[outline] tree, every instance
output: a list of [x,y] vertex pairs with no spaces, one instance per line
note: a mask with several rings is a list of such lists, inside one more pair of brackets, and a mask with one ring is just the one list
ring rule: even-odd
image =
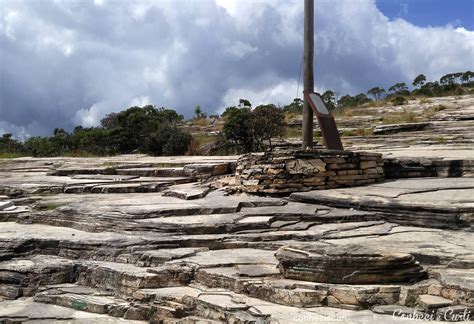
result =
[[448,73],[450,74],[443,75],[440,79],[440,84],[443,85],[453,85],[455,82],[456,77],[455,77],[454,73]]
[[426,81],[426,76],[423,74],[419,74],[414,80],[412,83],[412,85],[416,88],[421,87]]
[[49,138],[52,144],[56,149],[61,154],[70,150],[71,148],[70,141],[70,137],[68,133],[62,128],[55,128],[53,132],[53,136]]
[[200,106],[198,104],[195,108],[194,113],[195,111],[196,118],[200,118],[201,116],[202,111]]
[[181,155],[185,153],[192,140],[192,137],[189,133],[181,131],[178,127],[170,125],[161,125],[155,132],[151,133],[146,142],[144,150],[144,153],[157,156],[164,155]]
[[192,138],[190,134],[181,130],[178,126],[184,117],[172,109],[160,108],[150,105],[142,107],[131,107],[118,113],[107,114],[101,121],[101,127],[85,128],[77,125],[70,134],[61,128],[55,128],[51,137],[32,137],[23,144],[12,139],[10,134],[6,134],[0,137],[0,152],[14,152],[21,149],[21,153],[26,153],[35,156],[55,156],[67,153],[79,154],[88,153],[96,155],[107,155],[137,152],[147,153],[155,155],[163,155],[185,154]]
[[61,154],[60,148],[56,146],[50,138],[46,137],[31,137],[26,141],[24,145],[27,152],[32,155],[36,157],[37,156],[48,157],[57,156]]
[[382,94],[386,92],[384,88],[380,87],[373,87],[367,91],[367,95],[368,94],[373,96],[375,100],[379,100]]
[[416,90],[418,94],[429,96],[432,96],[441,95],[443,90],[438,81],[434,81],[436,82],[428,82],[421,86],[420,89]]
[[401,82],[399,83],[397,83],[389,88],[389,92],[393,93],[394,94],[405,95],[409,94],[408,88],[406,84],[407,83]]
[[343,95],[338,101],[338,107],[348,107],[353,106],[353,104],[354,100],[352,96],[348,95]]
[[283,111],[275,106],[276,105],[262,105],[258,106],[251,112],[251,116],[253,135],[257,144],[257,148],[264,149],[263,141],[269,141],[270,150],[272,149],[272,145],[271,141],[272,137],[282,137],[285,132],[285,117]]
[[283,107],[283,111],[285,112],[302,113],[303,109],[303,100],[299,98],[295,98],[292,103]]
[[460,82],[461,80],[462,82],[462,79],[463,73],[461,72],[457,72],[452,74],[454,79],[454,83],[458,83],[458,78]]
[[365,95],[366,94],[360,93],[353,97],[349,95],[342,96],[339,100],[338,102],[338,106],[343,107],[354,107],[359,106],[371,101],[372,100]]
[[470,79],[474,77],[474,73],[470,71],[467,71],[462,74],[461,79],[463,83],[467,83],[471,80]]
[[112,128],[118,126],[118,124],[117,113],[112,112],[112,113],[107,114],[104,118],[101,119],[100,123],[103,128]]
[[238,106],[240,107],[251,108],[252,105],[251,104],[249,100],[245,99],[239,99],[239,104]]
[[24,152],[24,148],[22,143],[14,139],[13,138],[11,133],[4,133],[0,139],[0,153],[22,153]]
[[55,136],[59,136],[65,134],[65,130],[62,128],[55,128],[53,132],[54,137]]
[[224,124],[223,131],[224,135],[227,140],[244,149],[245,152],[252,152],[254,148],[254,141],[252,125],[251,118],[251,113],[250,109],[246,108],[239,109],[235,107],[231,107],[226,110],[226,119]]
[[330,90],[326,90],[321,96],[322,99],[325,104],[329,110],[331,110],[335,109],[336,101],[334,92]]
[[365,104],[366,103],[372,101],[371,99],[367,97],[367,95],[363,93],[359,93],[354,97],[355,103],[356,106]]
[[256,150],[263,150],[265,147],[265,141],[268,141],[271,150],[272,148],[271,138],[283,136],[285,131],[285,117],[283,111],[270,103],[269,105],[261,105],[257,107],[252,111],[248,108],[244,108],[230,107],[226,109],[225,116],[225,121],[223,131],[225,140],[221,146],[228,146],[227,143],[229,143],[243,152],[252,152]]

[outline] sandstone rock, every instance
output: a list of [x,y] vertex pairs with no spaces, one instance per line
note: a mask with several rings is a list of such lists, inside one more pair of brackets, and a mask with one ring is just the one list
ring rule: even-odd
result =
[[[35,302],[31,299],[19,299],[21,300],[5,301],[0,304],[0,321],[7,323],[30,322],[45,323],[70,321],[74,321],[74,323],[95,323],[93,324],[107,323],[114,324],[123,323],[123,319],[102,314],[96,314],[55,305],[51,305],[43,303]],[[128,323],[133,324],[145,323],[146,322],[130,320]]]
[[448,299],[437,296],[434,296],[425,294],[423,295],[419,295],[418,300],[418,307],[423,310],[429,310],[433,308],[439,308],[449,306],[453,304],[453,301]]
[[12,201],[0,201],[0,211],[5,210],[10,210],[15,208],[15,206]]
[[[452,300],[456,306],[448,306],[457,314],[473,305],[471,260],[470,255],[473,248],[472,232],[465,230],[443,230],[430,228],[433,223],[449,224],[454,212],[467,219],[471,216],[468,178],[399,180],[373,186],[354,188],[337,194],[341,208],[313,200],[301,202],[243,194],[230,195],[228,190],[215,190],[202,197],[191,200],[179,199],[193,196],[194,185],[178,184],[163,169],[178,169],[187,164],[232,164],[237,157],[155,157],[132,155],[93,159],[71,158],[2,160],[0,164],[0,193],[18,189],[22,197],[9,198],[23,213],[0,212],[0,309],[0,321],[67,321],[82,323],[130,322],[134,319],[174,323],[201,321],[274,323],[317,322],[340,318],[349,323],[398,323],[391,313],[377,314],[368,310],[382,306],[415,305],[419,295],[429,294]],[[350,154],[330,152],[317,157],[311,152],[302,151],[289,159],[286,154],[274,155],[275,159],[238,172],[239,182],[258,180],[258,186],[267,186],[276,193],[303,188],[307,185],[335,186],[374,180],[383,172],[379,155],[359,153],[357,158]],[[384,277],[399,278],[413,271],[412,261],[399,255],[413,255],[433,276],[417,284],[360,284],[326,283],[287,279],[280,274],[274,253],[283,246],[288,246],[335,260],[346,258],[352,262],[315,262],[311,267],[331,265],[336,278],[340,272],[338,266],[348,264],[363,271],[348,277],[381,276],[380,269],[389,264],[391,268]],[[287,174],[285,167],[290,160],[320,160],[334,168],[305,177],[302,173]],[[50,169],[88,170],[91,174],[46,175]],[[92,174],[104,167],[113,168],[117,174]],[[98,196],[105,187],[125,192]],[[392,215],[403,210],[405,225],[393,223],[403,217]],[[393,205],[394,201],[408,203],[409,209]],[[173,191],[180,198],[163,195],[165,190]],[[157,192],[140,192],[140,188],[153,187]],[[311,169],[312,165],[300,166],[300,171]],[[359,244],[362,248],[352,248],[347,244]],[[423,226],[413,227],[422,218]],[[286,175],[294,182],[287,185]]]
[[191,200],[204,198],[210,191],[210,187],[201,186],[194,184],[186,184],[182,185],[176,185],[171,187],[162,193],[166,196],[174,197],[185,200]]
[[218,164],[192,164],[184,166],[184,174],[187,176],[201,178],[207,178],[211,176],[223,175],[231,173],[231,167],[229,163],[222,163]]
[[425,129],[427,127],[432,125],[432,123],[426,122],[418,122],[420,123],[415,123],[395,124],[383,125],[379,125],[374,128],[374,135],[391,134],[400,132],[417,131]]
[[364,210],[376,211],[391,222],[415,226],[442,228],[459,228],[468,227],[474,220],[471,216],[474,211],[474,207],[467,202],[474,193],[474,185],[472,179],[468,178],[424,178],[422,179],[403,179],[376,184],[363,187],[342,189],[334,189],[322,191],[313,191],[291,194],[290,199],[301,202],[320,204],[326,204],[337,207],[351,207]]
[[426,278],[426,273],[412,255],[407,254],[372,251],[362,246],[351,245],[322,249],[303,245],[301,246],[288,246],[280,248],[275,255],[279,262],[279,269],[286,278],[309,281],[320,282],[354,284],[361,284],[403,282],[412,282]]

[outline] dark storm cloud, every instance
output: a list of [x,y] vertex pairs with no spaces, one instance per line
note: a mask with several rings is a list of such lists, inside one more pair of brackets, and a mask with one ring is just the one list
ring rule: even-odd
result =
[[[134,105],[152,104],[174,108],[189,117],[198,103],[210,114],[247,97],[254,104],[270,102],[284,104],[295,98],[302,50],[302,2],[298,0],[207,0],[191,1],[138,0],[132,1],[106,0],[48,0],[40,1],[0,0],[2,8],[0,26],[0,132],[12,132],[18,136],[49,134],[54,127],[72,128],[76,124],[95,126],[105,114]],[[424,73],[430,78],[437,78],[444,73],[472,68],[473,46],[473,32],[451,27],[419,28],[402,20],[390,21],[379,12],[373,0],[318,0],[316,11],[316,85],[319,90],[333,89],[341,94],[362,92],[375,85],[388,86],[399,81],[409,82],[417,73]]]

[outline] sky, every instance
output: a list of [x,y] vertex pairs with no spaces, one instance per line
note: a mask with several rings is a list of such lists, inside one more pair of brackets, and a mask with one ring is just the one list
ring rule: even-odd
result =
[[[21,139],[31,136],[51,135],[54,128],[60,127],[70,131],[76,125],[87,127],[97,126],[107,113],[120,111],[132,106],[154,105],[174,109],[188,118],[192,116],[196,105],[209,114],[222,112],[226,107],[238,104],[239,98],[246,98],[255,105],[270,103],[286,105],[297,96],[299,74],[303,43],[303,0],[0,0],[0,134],[8,132]],[[409,83],[421,72],[431,81],[447,73],[474,70],[474,0],[315,0],[315,88],[321,92],[329,88],[340,95],[364,92],[375,86],[389,87],[397,82]]]

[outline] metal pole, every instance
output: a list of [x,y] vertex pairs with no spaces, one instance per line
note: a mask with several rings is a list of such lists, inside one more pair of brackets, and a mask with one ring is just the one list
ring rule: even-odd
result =
[[[304,5],[304,92],[314,92],[313,62],[314,48],[314,0],[305,0]],[[313,147],[313,112],[305,96],[303,109],[302,142],[302,148],[304,149]]]

